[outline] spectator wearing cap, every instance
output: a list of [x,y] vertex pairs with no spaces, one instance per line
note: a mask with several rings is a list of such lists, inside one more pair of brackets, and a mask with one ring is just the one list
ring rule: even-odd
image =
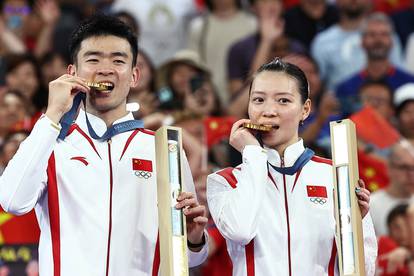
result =
[[336,89],[336,96],[340,101],[342,110],[345,115],[354,112],[356,108],[353,104],[357,102],[358,92],[361,86],[364,82],[383,80],[393,91],[400,86],[409,82],[414,82],[414,76],[409,74],[394,64],[389,57],[393,44],[392,34],[393,30],[391,22],[385,14],[381,13],[375,13],[368,16],[362,28],[362,45],[367,57],[367,65],[363,70],[353,75],[349,78],[338,85]]
[[394,104],[396,111],[396,115],[399,128],[401,134],[409,141],[414,148],[414,83],[409,83],[400,87],[395,91],[394,98]]

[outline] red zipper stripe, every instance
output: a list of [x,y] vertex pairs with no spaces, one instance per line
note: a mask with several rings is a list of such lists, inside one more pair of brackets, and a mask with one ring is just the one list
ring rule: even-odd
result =
[[109,231],[108,236],[107,251],[106,270],[106,276],[110,275],[109,274],[109,270],[110,250],[111,235],[112,225],[112,201],[113,181],[113,174],[111,156],[111,150],[110,143],[108,140],[108,154],[109,158],[110,176],[110,197],[109,216]]
[[286,188],[287,190],[286,182],[286,178],[285,174],[283,174],[284,188],[285,206],[286,215],[287,223],[288,244],[288,258],[289,276],[293,275],[291,273],[291,258],[290,233],[289,215],[288,206],[287,195]]
[[254,239],[253,239],[245,246],[246,264],[247,276],[253,276],[255,275],[255,271],[254,252]]
[[60,253],[61,249],[60,236],[60,223],[59,202],[58,191],[54,153],[52,153],[49,159],[47,168],[48,182],[47,188],[48,192],[48,205],[49,213],[50,227],[52,242],[53,269],[53,276],[60,276],[61,264],[61,257]]

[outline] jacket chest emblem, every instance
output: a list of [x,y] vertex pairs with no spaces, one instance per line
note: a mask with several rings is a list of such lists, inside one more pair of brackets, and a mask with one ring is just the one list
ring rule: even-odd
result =
[[148,179],[153,176],[152,175],[153,170],[152,161],[150,160],[141,159],[133,158],[132,161],[132,168],[133,170],[135,175],[140,178]]
[[307,195],[310,201],[315,204],[319,204],[322,205],[326,203],[327,201],[327,191],[325,186],[318,186],[312,185],[308,185],[306,186],[307,190]]

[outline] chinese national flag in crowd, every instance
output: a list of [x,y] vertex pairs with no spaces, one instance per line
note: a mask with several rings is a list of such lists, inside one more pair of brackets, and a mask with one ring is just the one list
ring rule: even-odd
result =
[[39,240],[40,232],[34,211],[29,212],[29,213],[22,216],[15,216],[11,214],[4,212],[0,207],[0,245],[5,244],[36,244]]
[[381,149],[387,148],[396,143],[400,138],[399,133],[391,126],[389,122],[380,115],[370,106],[366,106],[358,112],[350,116],[350,119],[355,123],[358,139],[360,139],[367,143],[371,143]]
[[385,162],[377,158],[371,154],[368,154],[358,149],[358,158],[359,172],[360,178],[366,183],[366,188],[372,192],[376,191],[376,190],[384,188],[388,186],[390,180],[389,178],[387,164],[386,166]]
[[226,117],[208,117],[204,119],[203,124],[204,122],[204,127],[207,147],[209,148],[219,142],[223,139],[229,137],[231,129],[233,124],[236,120],[234,117],[228,116]]

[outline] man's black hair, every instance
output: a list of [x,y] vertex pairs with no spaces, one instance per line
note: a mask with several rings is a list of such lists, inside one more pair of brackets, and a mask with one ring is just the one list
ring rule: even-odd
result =
[[97,14],[83,21],[75,30],[72,34],[71,39],[69,45],[69,51],[72,64],[76,64],[76,60],[82,41],[91,37],[98,36],[102,36],[111,35],[126,39],[130,45],[133,59],[132,64],[133,68],[136,64],[138,49],[137,37],[131,29],[127,25],[117,18],[113,16],[109,15]]
[[288,62],[284,62],[279,58],[275,58],[274,60],[268,63],[262,65],[257,71],[250,84],[249,95],[251,92],[252,86],[255,76],[260,73],[266,71],[275,72],[279,72],[284,73],[290,76],[296,80],[299,89],[298,93],[299,92],[301,96],[302,103],[305,103],[308,98],[309,100],[309,87],[307,79],[303,71],[297,66]]
[[405,216],[407,212],[408,206],[408,204],[401,204],[399,205],[398,205],[391,210],[387,217],[387,226],[389,227],[394,220],[398,217],[401,216]]

